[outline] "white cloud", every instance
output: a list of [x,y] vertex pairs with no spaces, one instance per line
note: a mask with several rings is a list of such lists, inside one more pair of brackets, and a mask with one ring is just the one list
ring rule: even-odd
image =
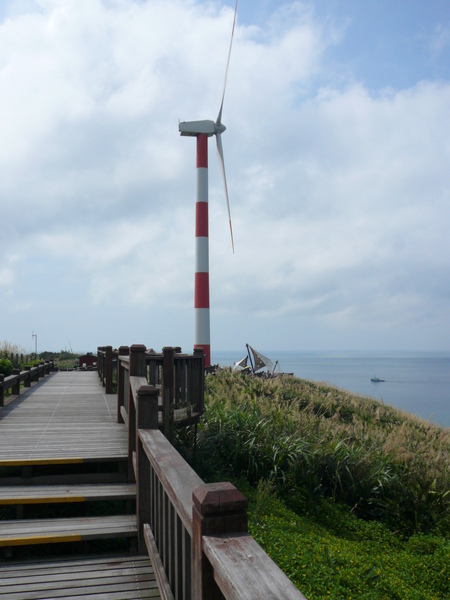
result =
[[436,26],[436,27],[433,35],[430,40],[430,46],[434,54],[438,55],[443,53],[450,45],[450,29],[447,28],[440,24]]
[[[159,309],[159,325],[173,322],[173,311],[189,312],[192,304],[195,176],[195,141],[178,137],[177,119],[215,118],[219,106],[233,12],[217,3],[171,1],[48,1],[28,4],[0,24],[0,111],[5,117],[0,122],[1,213],[9,227],[0,242],[0,249],[21,257],[13,269],[5,260],[0,262],[0,285],[18,302],[28,302],[31,289],[37,305],[56,284],[55,302],[80,299],[92,313],[117,304],[130,311],[126,326],[132,328],[133,311]],[[387,89],[371,94],[362,83],[316,85],[327,74],[329,49],[344,35],[330,20],[321,23],[306,4],[285,2],[263,28],[237,23],[223,116],[227,129],[223,137],[237,255],[232,255],[222,186],[211,139],[210,163],[211,297],[215,314],[225,316],[218,326],[223,339],[230,335],[230,325],[262,316],[276,332],[277,318],[311,318],[335,327],[359,328],[364,321],[426,323],[434,309],[447,322],[448,287],[435,283],[444,280],[449,266],[449,119],[450,83],[423,81],[408,89]]]

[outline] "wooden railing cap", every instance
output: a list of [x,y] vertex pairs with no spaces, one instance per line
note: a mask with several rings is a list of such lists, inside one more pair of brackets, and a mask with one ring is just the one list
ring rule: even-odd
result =
[[143,344],[133,344],[129,349],[130,353],[133,352],[145,352],[146,350],[146,346]]
[[158,395],[158,391],[154,386],[150,385],[143,385],[138,388],[137,392],[139,396],[149,396]]
[[193,501],[195,506],[202,516],[242,511],[246,511],[248,504],[248,500],[235,486],[228,482],[215,483],[205,484],[193,491]]

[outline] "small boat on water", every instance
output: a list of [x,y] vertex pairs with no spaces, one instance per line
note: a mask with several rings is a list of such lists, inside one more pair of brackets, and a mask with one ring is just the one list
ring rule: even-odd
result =
[[376,382],[376,383],[380,382],[384,382],[386,380],[382,379],[381,379],[377,377],[372,377],[371,380],[372,382]]

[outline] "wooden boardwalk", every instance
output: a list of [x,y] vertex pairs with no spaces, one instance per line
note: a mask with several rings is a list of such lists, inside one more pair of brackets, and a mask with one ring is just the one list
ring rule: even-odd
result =
[[126,428],[117,422],[117,403],[116,396],[112,394],[104,394],[95,372],[77,372],[59,372],[51,375],[10,403],[0,411],[0,466],[38,463],[96,462],[100,460],[109,461],[127,458],[127,435]]
[[[171,418],[177,408],[189,411],[181,422],[197,423],[204,406],[204,382],[203,355],[185,356],[166,347],[163,352],[163,363],[142,345],[134,345],[118,357],[117,375],[118,395],[112,395],[112,352],[107,352],[106,384],[104,389],[96,372],[66,372],[51,374],[49,368],[35,374],[23,372],[1,381],[2,401],[4,390],[19,394],[19,382],[33,386],[0,407],[0,599],[42,600],[55,598],[128,600],[132,598],[165,598],[209,600],[213,598],[259,600],[263,598],[306,599],[248,533],[247,499],[229,482],[205,484],[171,444],[168,434],[175,421]],[[117,423],[118,405],[121,409],[125,423]],[[162,369],[161,383],[151,378]],[[158,396],[164,398],[162,412],[158,408]],[[162,428],[158,426],[160,412],[164,413]]]
[[[100,599],[161,598],[148,556],[138,556],[132,552],[124,556],[122,543],[121,555],[97,556],[90,553],[80,558],[80,554],[91,540],[127,540],[136,547],[136,514],[129,514],[136,497],[136,485],[128,480],[128,439],[126,425],[117,423],[117,396],[104,393],[96,372],[59,372],[34,385],[0,409],[0,551],[5,551],[4,560],[0,557],[0,599],[81,598]],[[87,507],[100,501],[124,505],[122,513],[96,517],[98,510],[86,515]],[[59,507],[69,505],[81,507],[75,516],[68,518],[55,517]],[[48,559],[20,559],[20,549],[29,548],[28,555],[39,557],[42,546],[47,548]],[[37,504],[38,510],[47,511],[45,518],[32,516]],[[66,547],[71,547],[66,558],[60,560]],[[80,548],[72,559],[74,548]]]

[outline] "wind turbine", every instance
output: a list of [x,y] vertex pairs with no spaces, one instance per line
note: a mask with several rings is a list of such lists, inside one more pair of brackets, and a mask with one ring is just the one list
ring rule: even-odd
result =
[[222,114],[232,45],[236,19],[238,0],[236,0],[231,38],[226,69],[221,103],[216,121],[206,120],[183,122],[179,122],[179,131],[181,136],[197,137],[196,167],[197,175],[195,232],[194,329],[194,348],[203,348],[205,356],[205,366],[210,366],[211,357],[210,336],[209,270],[208,206],[208,138],[215,135],[216,139],[218,157],[224,185],[228,212],[232,248],[234,254],[234,245],[227,185],[221,136],[226,128],[222,123]]

